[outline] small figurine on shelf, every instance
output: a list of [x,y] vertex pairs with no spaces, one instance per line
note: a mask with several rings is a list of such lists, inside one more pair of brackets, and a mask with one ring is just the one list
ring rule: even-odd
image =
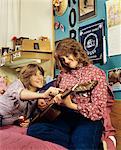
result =
[[30,39],[27,37],[21,37],[17,38],[16,36],[13,36],[11,40],[13,41],[13,49],[16,50],[20,50],[21,48],[21,44],[22,46],[23,39]]
[[15,36],[13,36],[11,40],[12,40],[13,44],[13,48],[15,51],[15,48],[17,37]]
[[48,37],[42,36],[38,39],[42,41],[47,41],[48,39]]

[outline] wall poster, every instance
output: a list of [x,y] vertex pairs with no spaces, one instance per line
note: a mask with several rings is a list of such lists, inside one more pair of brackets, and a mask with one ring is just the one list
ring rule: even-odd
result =
[[79,28],[79,40],[82,44],[84,49],[87,53],[90,59],[92,59],[94,63],[101,63],[102,65],[103,61],[104,51],[106,51],[105,45],[104,41],[105,43],[104,32],[104,20],[99,20],[101,21],[98,21],[94,23],[84,26]]
[[109,0],[111,1],[107,1],[106,4],[107,19],[108,35],[108,54],[109,56],[120,55],[121,53],[121,0]]

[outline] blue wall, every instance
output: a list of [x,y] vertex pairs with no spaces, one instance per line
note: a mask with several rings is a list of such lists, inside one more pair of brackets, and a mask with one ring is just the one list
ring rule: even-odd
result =
[[[63,16],[56,16],[55,14],[55,21],[58,21],[63,24],[65,28],[65,32],[62,32],[60,29],[56,30],[55,31],[55,41],[61,40],[62,39],[66,37],[69,37],[70,33],[69,33],[71,29],[77,30],[76,31],[76,39],[79,40],[78,37],[79,37],[78,32],[79,27],[84,26],[97,21],[101,19],[105,19],[106,22],[106,11],[105,7],[106,8],[105,4],[106,0],[96,0],[96,16],[92,18],[89,18],[88,20],[81,22],[79,22],[78,7],[78,0],[69,0],[70,7],[69,5],[66,11]],[[97,64],[96,65],[102,69],[106,72],[108,72],[106,71],[114,68],[118,68],[121,67],[121,55],[116,55],[118,56],[108,57],[107,59],[107,63],[103,65]],[[70,26],[69,19],[70,13],[72,9],[75,9],[76,15],[76,22],[74,27],[72,29]],[[121,101],[121,91],[117,92],[114,92],[115,98],[116,99],[120,99]],[[106,31],[105,29],[106,40],[107,42],[107,27],[105,23],[105,27]],[[108,52],[108,44],[107,46],[107,54]],[[72,18],[72,22],[73,24],[73,20]]]

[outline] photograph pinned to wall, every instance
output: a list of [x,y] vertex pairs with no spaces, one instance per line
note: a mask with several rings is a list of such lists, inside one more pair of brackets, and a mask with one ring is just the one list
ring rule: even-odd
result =
[[110,86],[111,86],[113,91],[121,91],[121,68],[113,68],[115,69],[108,70],[107,73],[108,82]]
[[79,21],[83,21],[90,18],[91,17],[97,16],[96,15],[96,0],[79,0]]
[[96,22],[79,28],[79,39],[80,43],[82,43],[84,49],[87,53],[87,54],[89,57],[93,62],[94,63],[98,63],[103,64],[104,62],[104,54],[106,50],[106,44],[105,40],[104,36],[105,38],[104,27],[104,20],[102,19]]

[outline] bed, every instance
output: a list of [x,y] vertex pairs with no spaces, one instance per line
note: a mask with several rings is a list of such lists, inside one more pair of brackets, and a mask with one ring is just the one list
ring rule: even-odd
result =
[[31,137],[27,135],[26,134],[26,128],[24,128],[17,126],[12,125],[10,126],[6,126],[0,127],[0,150],[65,150],[67,149],[59,145],[46,141],[45,141]]

